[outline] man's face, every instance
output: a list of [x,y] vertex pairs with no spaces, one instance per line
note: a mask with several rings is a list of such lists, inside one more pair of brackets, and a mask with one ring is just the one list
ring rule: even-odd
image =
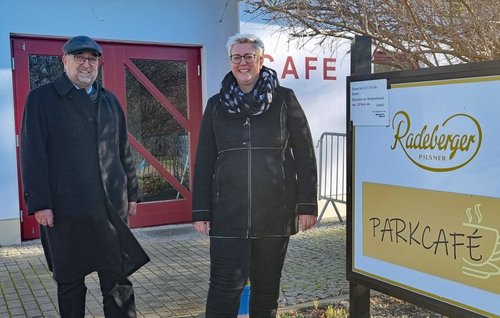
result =
[[64,66],[65,71],[70,80],[77,86],[80,88],[86,88],[92,86],[97,77],[98,73],[99,63],[99,57],[92,52],[88,51],[89,52],[82,52],[74,55],[72,54],[64,55],[62,59]]

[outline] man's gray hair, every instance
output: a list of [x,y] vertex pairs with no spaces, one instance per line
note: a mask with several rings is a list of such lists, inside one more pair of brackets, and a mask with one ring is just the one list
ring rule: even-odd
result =
[[262,40],[258,37],[252,34],[240,34],[238,33],[228,38],[228,41],[226,46],[228,51],[228,55],[231,55],[231,51],[234,45],[244,43],[248,43],[253,44],[253,46],[257,51],[257,55],[262,56],[264,53],[264,44]]

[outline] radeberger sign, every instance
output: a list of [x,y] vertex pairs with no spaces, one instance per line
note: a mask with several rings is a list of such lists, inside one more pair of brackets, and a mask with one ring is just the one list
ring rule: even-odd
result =
[[391,149],[394,150],[401,149],[412,163],[423,169],[438,172],[444,172],[454,170],[462,167],[471,161],[476,155],[480,149],[482,138],[482,132],[479,122],[473,117],[467,114],[454,114],[444,119],[441,123],[425,124],[418,126],[413,123],[409,114],[405,111],[399,111],[394,116],[392,122],[392,127],[394,131],[394,139]]
[[[419,304],[431,303],[449,317],[500,317],[500,62],[497,62],[495,75],[482,76],[471,66],[471,73],[460,73],[469,66],[458,67],[459,72],[436,73],[436,79],[425,73],[430,71],[395,73],[365,75],[356,80],[350,79],[350,96],[351,150],[352,177],[346,189],[352,189],[351,214],[351,236],[347,239],[352,264],[348,271],[348,279],[358,283],[366,277],[366,285],[388,291],[394,295],[409,296]],[[380,98],[387,121],[377,121],[378,104],[368,108],[357,101],[369,97]],[[414,77],[407,74],[420,74]]]

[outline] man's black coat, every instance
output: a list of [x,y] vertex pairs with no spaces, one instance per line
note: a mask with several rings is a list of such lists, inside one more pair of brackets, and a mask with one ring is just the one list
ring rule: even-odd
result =
[[76,88],[64,73],[53,82],[30,91],[24,111],[21,138],[21,166],[25,200],[30,214],[43,209],[52,209],[54,216],[54,227],[41,227],[41,238],[47,260],[55,279],[60,282],[73,280],[97,270],[111,270],[129,275],[150,260],[131,232],[126,223],[128,201],[137,201],[138,191],[133,160],[127,138],[125,117],[116,97],[96,83],[93,88],[98,90],[97,103],[92,103],[85,90]]

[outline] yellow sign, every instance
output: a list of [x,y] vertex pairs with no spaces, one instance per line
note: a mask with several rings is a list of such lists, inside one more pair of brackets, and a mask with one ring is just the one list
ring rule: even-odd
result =
[[363,255],[412,269],[421,272],[500,294],[500,199],[466,194],[461,194],[363,182]]

